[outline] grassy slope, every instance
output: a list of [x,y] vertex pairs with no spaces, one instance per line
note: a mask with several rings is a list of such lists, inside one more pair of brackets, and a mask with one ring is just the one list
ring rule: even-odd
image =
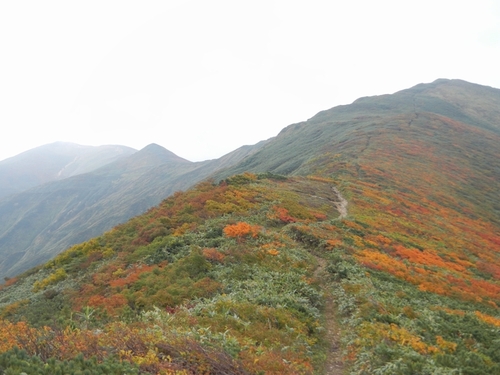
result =
[[[255,171],[269,170],[303,175],[314,174],[333,178],[349,200],[351,217],[358,221],[354,226],[354,234],[339,236],[339,248],[351,254],[358,263],[373,271],[369,278],[364,277],[343,279],[349,292],[367,296],[356,299],[363,302],[364,308],[350,306],[346,311],[346,320],[352,323],[352,332],[358,332],[351,342],[351,358],[356,358],[354,368],[358,371],[389,373],[431,373],[436,363],[445,368],[438,371],[453,373],[458,367],[465,373],[497,373],[491,358],[462,353],[464,362],[433,353],[445,337],[457,346],[450,344],[448,356],[459,350],[486,350],[498,364],[498,348],[491,335],[482,336],[482,328],[497,333],[500,278],[500,208],[497,197],[500,190],[499,126],[496,120],[500,106],[500,91],[463,82],[441,80],[429,85],[420,85],[391,96],[359,99],[352,106],[338,107],[321,113],[307,122],[290,126],[280,133],[275,143],[227,173],[248,169]],[[491,316],[479,318],[481,309],[486,309]],[[352,314],[362,317],[363,323],[352,319]],[[453,321],[452,328],[446,328],[445,321]],[[381,315],[372,323],[374,311]],[[394,347],[403,343],[407,350]],[[341,262],[341,275],[347,266]],[[434,319],[440,322],[431,328]],[[435,294],[453,299],[437,298]]]
[[[301,232],[310,224],[336,218],[338,214],[332,203],[338,198],[331,188],[332,181],[301,180],[259,180],[253,175],[236,177],[223,185],[202,184],[186,193],[177,193],[159,206],[96,239],[69,249],[41,268],[10,282],[3,292],[3,316],[11,321],[24,320],[38,326],[43,324],[73,328],[65,331],[54,330],[47,334],[55,347],[43,347],[49,357],[55,355],[60,359],[71,358],[79,350],[90,356],[106,357],[109,353],[88,343],[88,329],[101,329],[100,339],[123,359],[141,365],[143,370],[155,373],[161,369],[201,371],[204,366],[219,374],[220,366],[229,366],[231,373],[247,372],[311,373],[314,361],[320,362],[322,353],[320,322],[321,294],[313,275],[315,260],[308,250],[311,245]],[[25,327],[10,323],[4,327],[12,334],[2,348],[6,350],[20,342],[27,333]],[[69,340],[76,344],[65,349],[61,344]],[[120,337],[135,337],[132,342]],[[23,294],[30,299],[21,300]]]

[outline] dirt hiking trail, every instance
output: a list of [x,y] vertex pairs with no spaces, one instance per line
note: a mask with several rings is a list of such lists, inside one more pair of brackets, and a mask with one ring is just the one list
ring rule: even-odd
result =
[[327,261],[321,257],[315,256],[318,263],[318,266],[314,274],[315,278],[321,281],[321,286],[324,297],[324,310],[323,310],[325,330],[325,340],[328,344],[327,356],[323,370],[325,375],[342,375],[344,368],[342,358],[342,352],[340,344],[340,331],[336,315],[336,310],[333,297],[329,289],[327,281],[328,277],[326,269]]
[[[342,350],[340,344],[340,333],[339,324],[336,315],[336,309],[334,299],[329,289],[328,276],[326,269],[328,262],[323,257],[315,256],[318,266],[314,274],[315,278],[321,281],[321,287],[325,298],[324,312],[323,310],[325,329],[326,329],[325,340],[328,344],[327,357],[324,365],[323,372],[326,375],[342,375],[344,371],[342,356]],[[347,217],[348,213],[347,209],[348,203],[336,187],[331,187],[337,197],[337,201],[332,203],[338,211],[340,215],[340,219]]]

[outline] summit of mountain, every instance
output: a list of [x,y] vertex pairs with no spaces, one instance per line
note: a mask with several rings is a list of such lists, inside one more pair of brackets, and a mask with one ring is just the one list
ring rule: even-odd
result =
[[456,79],[438,79],[431,83],[421,83],[410,88],[399,91],[393,94],[389,94],[359,98],[349,105],[339,106],[319,113],[310,120],[320,122],[325,118],[333,116],[340,118],[344,115],[350,116],[361,113],[381,116],[402,113],[410,113],[429,112],[452,118],[467,124],[476,126],[500,133],[500,126],[496,120],[500,114],[500,90],[487,86],[479,85]]
[[[166,163],[185,163],[187,164],[191,162],[183,158],[178,156],[172,152],[157,144],[153,143],[146,146],[131,156],[128,160],[130,162],[136,167],[147,166],[153,166],[160,165]],[[127,163],[127,160],[122,160],[123,164]]]

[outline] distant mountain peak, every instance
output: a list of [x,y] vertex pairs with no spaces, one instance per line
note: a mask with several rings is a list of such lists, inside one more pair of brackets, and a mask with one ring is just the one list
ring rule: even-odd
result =
[[148,144],[148,145],[144,147],[144,149],[153,148],[165,149],[165,148],[161,146],[156,143],[152,143]]
[[151,143],[140,150],[136,155],[140,155],[143,156],[147,155],[163,159],[165,162],[176,161],[182,161],[189,162],[189,161],[181,157],[161,146],[155,143]]

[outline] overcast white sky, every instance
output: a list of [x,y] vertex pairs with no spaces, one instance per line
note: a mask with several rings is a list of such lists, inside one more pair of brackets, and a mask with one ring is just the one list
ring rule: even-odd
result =
[[139,149],[150,143],[157,143],[185,158],[194,161],[217,158],[245,144],[252,144],[275,135],[287,125],[308,119],[321,110],[349,103],[360,97],[390,93],[439,78],[456,78],[500,88],[500,0],[449,0],[389,1],[385,0],[265,1],[153,1],[100,0],[72,1],[13,1],[0,1],[0,160],[46,143],[65,141],[88,145],[121,144]]

